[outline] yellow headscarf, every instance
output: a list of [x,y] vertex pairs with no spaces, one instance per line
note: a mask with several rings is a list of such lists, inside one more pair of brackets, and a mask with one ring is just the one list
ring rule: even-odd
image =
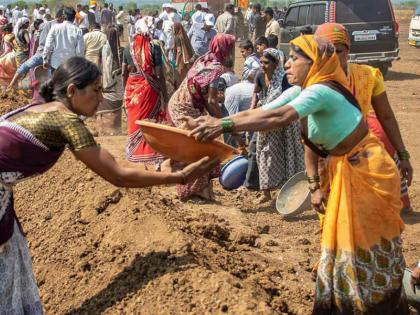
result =
[[335,81],[337,82],[350,91],[350,89],[347,78],[341,67],[339,59],[335,52],[334,47],[329,41],[320,38],[316,38],[312,35],[301,35],[290,42],[291,44],[300,48],[313,62],[310,70],[302,87],[305,88],[318,83],[328,81]]

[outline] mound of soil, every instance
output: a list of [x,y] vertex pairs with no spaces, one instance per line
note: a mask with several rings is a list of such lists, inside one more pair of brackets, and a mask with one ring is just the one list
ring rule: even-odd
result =
[[[232,193],[217,188],[217,196],[221,203],[201,205],[180,202],[176,197],[174,187],[160,187],[145,189],[119,189],[102,180],[74,158],[70,152],[66,152],[53,169],[40,177],[18,184],[15,191],[16,207],[28,239],[33,257],[33,265],[46,313],[51,314],[248,314],[307,314],[311,308],[313,285],[311,278],[311,266],[316,260],[317,246],[317,230],[316,217],[311,214],[305,218],[311,222],[297,221],[289,225],[270,210],[255,213],[247,208],[257,196],[247,193],[238,193],[232,197]],[[110,137],[99,141],[116,155],[123,157],[124,137]]]
[[1,116],[9,112],[18,108],[29,104],[30,100],[30,99],[26,93],[13,90],[9,91],[0,91],[0,116]]

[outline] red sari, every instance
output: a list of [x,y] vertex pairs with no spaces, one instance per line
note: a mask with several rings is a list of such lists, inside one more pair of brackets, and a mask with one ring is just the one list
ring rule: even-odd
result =
[[150,37],[143,35],[136,35],[131,45],[131,53],[133,61],[138,71],[129,75],[125,91],[125,105],[127,110],[128,124],[128,134],[129,138],[126,150],[127,159],[132,162],[156,165],[161,163],[164,159],[164,157],[152,149],[146,142],[141,131],[134,121],[145,119],[153,119],[157,122],[163,122],[166,116],[165,112],[161,110],[161,97],[159,83],[154,70],[154,65],[152,59],[152,53]]

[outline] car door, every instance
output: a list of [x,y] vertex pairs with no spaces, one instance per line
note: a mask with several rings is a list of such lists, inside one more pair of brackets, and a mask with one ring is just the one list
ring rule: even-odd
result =
[[336,21],[344,25],[347,29],[352,40],[351,49],[351,53],[364,53],[392,51],[398,48],[398,25],[394,19],[392,8],[388,0],[377,0],[373,1],[359,0],[338,0],[336,6]]
[[279,42],[280,40],[280,48],[286,56],[289,54],[289,42],[296,37],[299,33],[297,29],[296,30],[299,14],[299,6],[291,6],[288,10],[285,17],[283,24],[281,28]]
[[327,3],[325,2],[317,2],[312,4],[311,3],[309,15],[307,22],[307,24],[311,26],[314,33],[316,30],[317,26],[318,26],[327,22],[328,22],[327,7]]

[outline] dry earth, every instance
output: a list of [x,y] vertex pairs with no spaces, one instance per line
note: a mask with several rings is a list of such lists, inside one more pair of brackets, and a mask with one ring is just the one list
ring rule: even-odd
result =
[[[257,194],[242,192],[227,192],[216,186],[218,203],[203,205],[179,202],[176,198],[174,187],[159,187],[148,189],[119,189],[109,184],[88,170],[67,151],[53,169],[43,176],[19,184],[15,190],[16,208],[27,235],[33,258],[34,270],[44,305],[46,314],[294,314],[309,314],[313,301],[313,283],[311,279],[311,268],[319,254],[317,217],[311,210],[289,220],[284,220],[271,208],[253,204]],[[401,21],[401,60],[395,63],[386,83],[391,101],[401,126],[402,132],[412,156],[416,174],[410,193],[415,213],[405,217],[404,249],[408,264],[413,265],[420,259],[420,184],[418,175],[420,171],[420,149],[418,143],[420,112],[419,96],[420,90],[420,51],[407,46],[408,13]],[[97,138],[100,143],[118,157],[122,159],[126,137]],[[2,107],[9,106],[7,99],[0,97]]]

